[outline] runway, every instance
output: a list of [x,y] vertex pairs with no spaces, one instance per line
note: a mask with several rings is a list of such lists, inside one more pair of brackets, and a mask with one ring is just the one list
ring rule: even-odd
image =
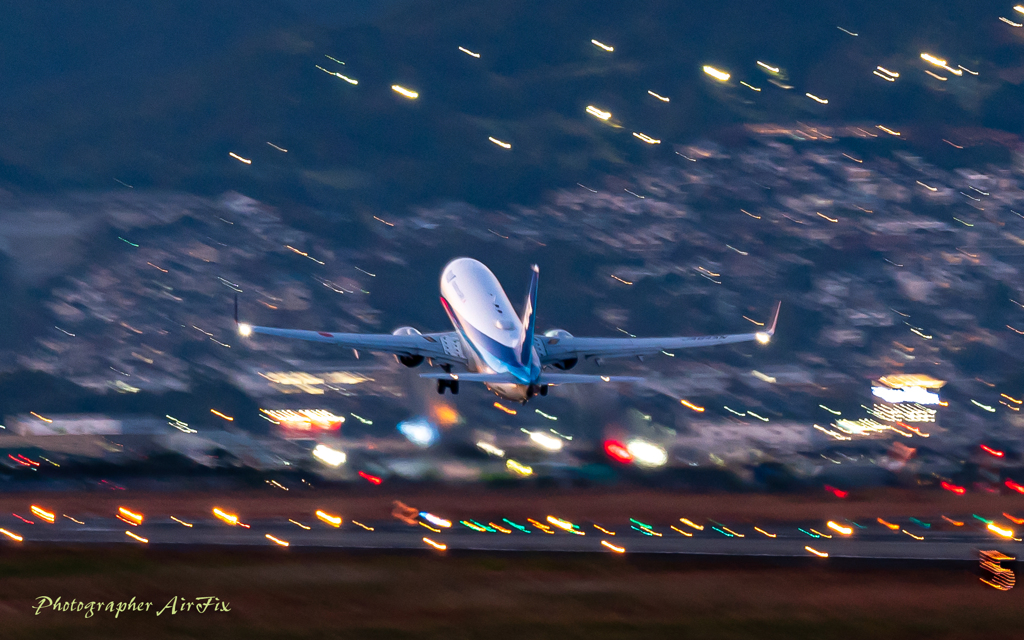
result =
[[7,534],[0,536],[0,543],[10,546],[29,545],[112,545],[125,544],[167,547],[210,546],[239,547],[282,547],[312,549],[385,550],[466,551],[554,553],[625,553],[795,558],[800,557],[964,561],[977,560],[979,549],[996,549],[1014,556],[1021,543],[1016,539],[1000,537],[984,528],[984,523],[968,520],[956,530],[934,530],[910,524],[895,531],[876,523],[842,525],[852,533],[845,536],[818,523],[777,524],[756,529],[748,524],[703,524],[703,530],[677,522],[671,525],[640,523],[577,523],[564,528],[546,522],[481,521],[452,522],[450,527],[428,527],[392,520],[357,524],[346,520],[337,528],[311,518],[304,521],[279,518],[232,524],[214,518],[174,520],[167,516],[146,517],[138,527],[116,518],[80,518],[75,521],[58,514],[51,525],[37,517],[25,517],[31,524],[11,513],[0,517],[0,526]]

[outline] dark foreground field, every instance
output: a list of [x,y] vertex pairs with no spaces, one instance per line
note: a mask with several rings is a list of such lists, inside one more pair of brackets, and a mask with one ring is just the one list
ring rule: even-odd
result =
[[[900,638],[1024,638],[1024,616],[1020,591],[998,592],[981,584],[970,566],[860,566],[810,559],[786,565],[719,560],[689,560],[605,554],[571,556],[479,555],[302,553],[287,549],[257,551],[121,549],[40,549],[7,547],[0,550],[0,638],[88,639],[97,638],[484,638],[489,640],[547,638],[646,638]],[[33,612],[37,596],[69,600],[154,602],[149,613],[99,613],[87,620],[82,613]],[[174,596],[186,599],[212,595],[230,603],[231,610],[154,614]]]

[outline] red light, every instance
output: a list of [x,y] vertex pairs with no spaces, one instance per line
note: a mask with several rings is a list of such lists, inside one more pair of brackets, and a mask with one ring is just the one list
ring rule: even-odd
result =
[[609,440],[604,443],[604,450],[610,457],[619,462],[624,463],[630,463],[633,459],[632,455],[621,442],[613,440]]
[[375,485],[379,485],[383,482],[381,478],[370,474],[360,470],[358,473],[359,476],[365,479]]
[[950,491],[958,495],[962,495],[965,494],[966,490],[964,487],[958,486],[945,481],[941,481],[941,487],[946,490]]
[[996,457],[1003,457],[1005,454],[1005,452],[996,450],[991,448],[983,444],[979,446],[982,450]]
[[836,488],[829,485],[825,485],[824,488],[828,491],[832,493],[839,498],[846,498],[848,495],[848,491],[844,491]]
[[1009,488],[1018,492],[1024,494],[1024,485],[1019,484],[1010,479],[1005,480],[1005,485]]

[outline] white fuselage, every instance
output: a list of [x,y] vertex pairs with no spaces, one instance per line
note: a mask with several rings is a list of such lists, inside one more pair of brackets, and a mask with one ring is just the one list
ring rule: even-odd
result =
[[522,354],[523,325],[494,274],[479,261],[468,258],[459,258],[450,262],[443,270],[440,283],[441,300],[455,329],[467,347],[468,369],[473,372],[509,374],[517,380],[517,384],[487,384],[488,389],[510,400],[523,401],[529,398],[531,386],[535,386],[540,374],[540,361],[533,344],[529,345],[525,363]]

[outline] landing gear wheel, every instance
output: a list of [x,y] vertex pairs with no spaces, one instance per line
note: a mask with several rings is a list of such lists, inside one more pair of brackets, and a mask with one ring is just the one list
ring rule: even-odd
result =
[[459,380],[453,380],[448,383],[449,388],[451,389],[452,395],[457,395],[459,392]]
[[444,380],[437,380],[437,393],[444,396],[445,390],[448,386],[448,381]]
[[540,386],[540,395],[545,397],[548,393],[548,385],[545,384]]

